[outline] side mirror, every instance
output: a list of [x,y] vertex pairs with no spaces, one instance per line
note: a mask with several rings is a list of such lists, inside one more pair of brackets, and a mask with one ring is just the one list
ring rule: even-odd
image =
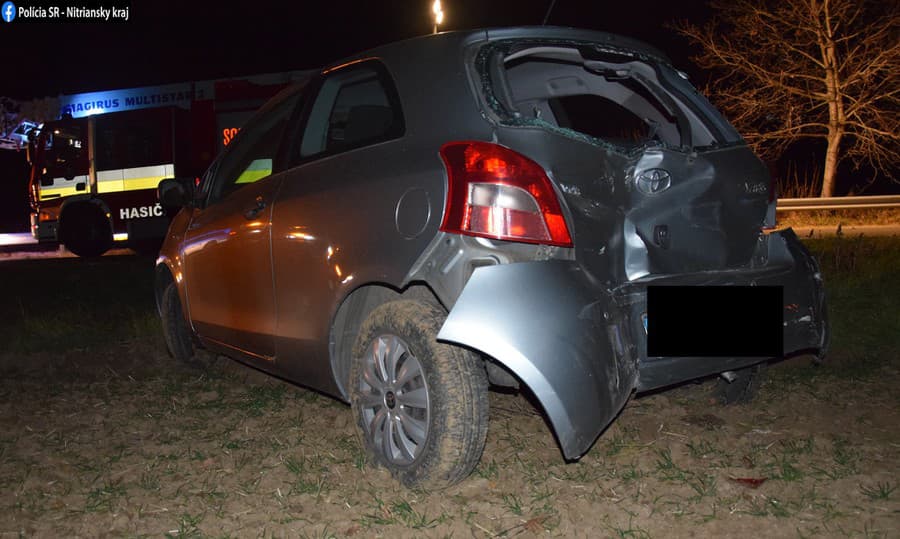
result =
[[157,196],[160,203],[165,209],[175,209],[191,205],[193,198],[193,190],[194,182],[193,178],[167,178],[160,181],[157,191]]

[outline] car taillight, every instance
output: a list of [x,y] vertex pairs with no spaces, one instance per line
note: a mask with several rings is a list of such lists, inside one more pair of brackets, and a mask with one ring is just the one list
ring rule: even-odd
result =
[[460,141],[445,143],[439,151],[448,173],[448,194],[441,231],[497,239],[571,247],[572,241],[558,200],[547,174],[539,164],[512,150],[496,144],[477,141]]

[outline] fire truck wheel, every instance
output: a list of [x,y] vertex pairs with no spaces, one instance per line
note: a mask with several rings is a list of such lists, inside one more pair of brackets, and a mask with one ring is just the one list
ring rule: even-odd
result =
[[163,292],[161,300],[161,314],[163,331],[168,350],[171,356],[180,361],[190,364],[196,363],[192,338],[190,330],[185,320],[177,288],[175,283],[170,283]]
[[69,251],[81,257],[94,257],[102,255],[111,247],[113,242],[111,226],[109,220],[96,205],[85,203],[79,203],[68,207],[64,210],[60,218],[59,229],[60,240]]

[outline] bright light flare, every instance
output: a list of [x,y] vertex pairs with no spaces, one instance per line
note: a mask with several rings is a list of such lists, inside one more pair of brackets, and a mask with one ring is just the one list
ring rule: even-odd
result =
[[432,6],[432,12],[434,20],[433,29],[433,33],[437,33],[438,29],[438,26],[442,24],[444,20],[444,14],[440,0],[435,0]]

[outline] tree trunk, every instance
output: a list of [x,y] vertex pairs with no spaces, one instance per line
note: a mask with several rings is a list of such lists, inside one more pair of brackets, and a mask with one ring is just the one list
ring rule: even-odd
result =
[[843,136],[843,132],[839,130],[829,130],[827,137],[827,146],[825,158],[823,182],[820,197],[833,197],[839,159],[840,142]]
[[830,197],[834,195],[835,180],[840,156],[839,152],[846,124],[843,99],[844,99],[840,73],[840,64],[838,60],[829,0],[825,0],[821,5],[816,0],[811,3],[819,25],[818,36],[825,72],[826,99],[828,106],[828,126],[826,138],[827,142],[821,197]]

